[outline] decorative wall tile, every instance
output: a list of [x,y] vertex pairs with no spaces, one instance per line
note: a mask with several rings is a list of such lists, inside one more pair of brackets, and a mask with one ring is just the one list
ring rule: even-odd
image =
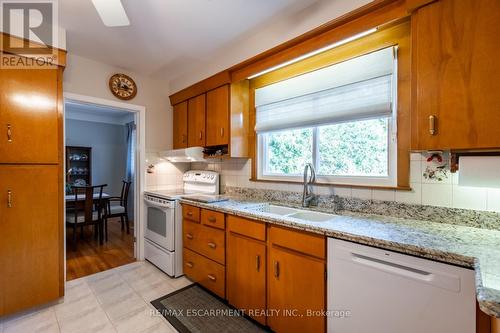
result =
[[449,153],[445,153],[441,155],[442,160],[440,162],[436,157],[431,161],[427,161],[427,158],[431,156],[430,154],[424,154],[421,163],[422,183],[436,184],[434,183],[447,184],[451,184],[451,175],[449,167]]

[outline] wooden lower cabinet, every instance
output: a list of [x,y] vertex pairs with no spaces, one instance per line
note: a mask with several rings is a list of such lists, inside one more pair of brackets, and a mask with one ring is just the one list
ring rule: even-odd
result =
[[32,165],[0,165],[0,226],[1,230],[0,253],[0,315],[6,315],[55,300],[62,296],[62,278],[63,274],[61,262],[62,256],[62,229],[59,214],[62,210],[62,204],[58,198],[62,189],[59,166],[55,165],[36,166]]
[[230,232],[227,238],[227,298],[230,304],[240,309],[263,325],[267,324],[265,315],[266,305],[266,243]]
[[325,308],[325,261],[279,247],[270,244],[268,260],[268,281],[267,298],[268,316],[267,321],[272,330],[276,332],[298,333],[307,332],[325,332],[326,320],[322,313]]
[[208,289],[220,297],[225,298],[225,267],[197,253],[186,248],[184,248],[183,266],[184,272],[190,279]]
[[324,332],[326,328],[326,318],[324,314],[326,303],[326,283],[325,279],[326,263],[325,237],[282,227],[270,226],[263,222],[256,221],[203,209],[183,204],[183,239],[184,245],[183,264],[184,272],[190,279],[228,301],[234,307],[242,310],[256,321],[269,327],[277,333],[310,332]]

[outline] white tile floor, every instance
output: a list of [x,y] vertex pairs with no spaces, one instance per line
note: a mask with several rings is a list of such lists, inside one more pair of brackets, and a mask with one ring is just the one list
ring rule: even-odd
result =
[[59,332],[82,333],[96,332],[103,333],[113,332],[136,333],[177,332],[163,317],[155,315],[154,309],[149,302],[190,284],[189,280],[183,277],[174,280],[147,262],[136,262],[128,265],[67,282],[64,300],[54,305],[26,313],[2,319],[0,323],[0,333],[26,333],[30,332],[45,333]]

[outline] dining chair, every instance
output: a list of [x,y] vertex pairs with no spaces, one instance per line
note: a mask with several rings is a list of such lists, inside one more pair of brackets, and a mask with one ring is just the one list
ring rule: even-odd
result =
[[108,205],[106,215],[104,221],[105,236],[106,242],[108,238],[107,227],[107,218],[120,217],[121,225],[121,230],[124,230],[124,226],[126,225],[127,234],[131,233],[130,232],[127,203],[128,203],[128,198],[130,187],[132,183],[128,181],[122,180],[122,187],[120,196],[110,197],[107,199]]
[[83,238],[83,227],[90,225],[94,226],[94,235],[96,239],[98,238],[101,245],[103,244],[103,220],[106,207],[102,196],[103,192],[103,188],[107,186],[107,184],[101,184],[103,185],[87,186],[72,186],[72,190],[74,197],[74,204],[66,210],[66,226],[73,228],[73,247],[75,251],[77,247],[77,228],[80,227],[81,231],[81,238]]

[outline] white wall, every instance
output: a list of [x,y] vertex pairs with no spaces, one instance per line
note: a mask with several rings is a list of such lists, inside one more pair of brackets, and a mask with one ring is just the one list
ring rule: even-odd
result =
[[151,151],[156,151],[168,149],[172,147],[172,109],[168,99],[169,91],[167,81],[159,81],[115,67],[69,53],[68,55],[67,66],[64,73],[64,81],[63,88],[65,92],[78,94],[113,100],[119,100],[113,96],[108,87],[108,81],[111,76],[116,73],[123,73],[132,77],[138,86],[138,92],[135,98],[127,102],[133,104],[146,106],[146,150]]
[[105,192],[113,196],[119,196],[122,185],[122,180],[125,179],[127,149],[126,134],[126,130],[124,125],[109,124],[105,123],[66,119],[66,145],[75,146],[92,147],[92,153],[91,159],[92,167],[92,185],[107,184]]
[[260,26],[222,48],[218,50],[215,54],[207,55],[200,55],[201,64],[193,67],[191,71],[170,81],[170,87],[172,92],[176,92],[186,87],[234,65],[296,37],[321,25],[349,12],[372,1],[370,0],[318,0],[299,12],[290,13],[279,19],[272,19],[266,26]]

